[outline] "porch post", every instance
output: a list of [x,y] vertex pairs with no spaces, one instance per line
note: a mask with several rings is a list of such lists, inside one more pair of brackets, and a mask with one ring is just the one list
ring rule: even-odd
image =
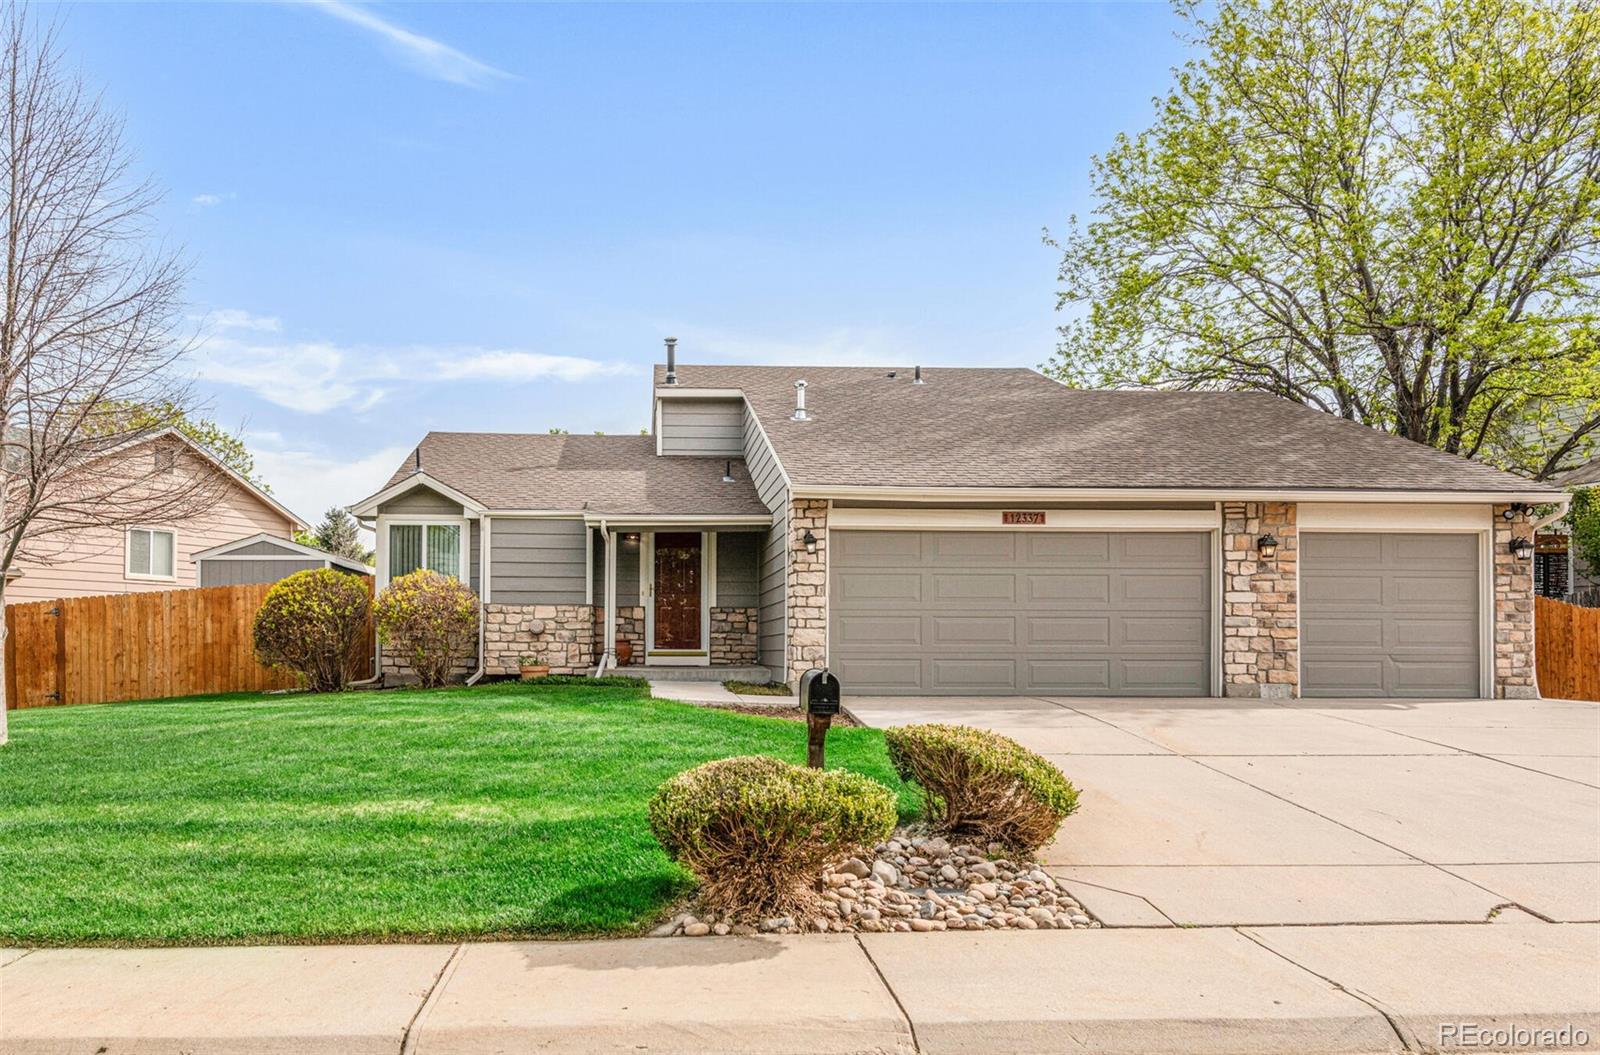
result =
[[616,662],[617,588],[616,584],[617,556],[617,532],[607,529],[605,533],[606,548],[605,563],[603,653],[602,670],[608,665],[615,669]]

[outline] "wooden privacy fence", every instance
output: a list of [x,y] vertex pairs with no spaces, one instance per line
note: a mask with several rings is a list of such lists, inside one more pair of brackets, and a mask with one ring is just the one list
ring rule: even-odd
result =
[[[239,585],[25,603],[6,606],[5,681],[7,708],[20,708],[111,702],[225,692],[291,688],[298,683],[293,675],[264,668],[255,658],[252,637],[254,616],[273,584]],[[372,663],[370,653],[351,669],[363,678]]]
[[1538,680],[1541,694],[1546,697],[1600,701],[1600,609],[1581,607],[1542,597],[1535,597],[1536,624],[1535,629]]

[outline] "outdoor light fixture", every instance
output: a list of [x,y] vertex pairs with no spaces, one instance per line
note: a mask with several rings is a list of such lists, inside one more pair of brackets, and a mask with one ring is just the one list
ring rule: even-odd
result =
[[815,554],[817,550],[817,537],[808,529],[802,537],[802,541],[806,549],[809,554]]
[[1280,543],[1278,539],[1268,532],[1257,539],[1257,545],[1261,558],[1268,560],[1275,558]]
[[1511,503],[1502,513],[1503,518],[1508,521],[1514,520],[1519,516],[1527,512],[1530,507],[1524,503]]
[[1533,554],[1535,546],[1532,538],[1522,537],[1514,537],[1509,544],[1509,549],[1512,555],[1519,560],[1528,558]]

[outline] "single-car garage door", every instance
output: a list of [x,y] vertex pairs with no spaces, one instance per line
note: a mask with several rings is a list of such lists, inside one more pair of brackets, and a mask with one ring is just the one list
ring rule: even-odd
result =
[[1479,540],[1476,534],[1308,533],[1300,535],[1301,653],[1301,695],[1319,697],[1476,697],[1479,693]]
[[977,532],[837,530],[831,534],[829,602],[830,664],[850,694],[916,694],[1207,695],[1210,690],[1211,607],[1210,534],[1203,532]]

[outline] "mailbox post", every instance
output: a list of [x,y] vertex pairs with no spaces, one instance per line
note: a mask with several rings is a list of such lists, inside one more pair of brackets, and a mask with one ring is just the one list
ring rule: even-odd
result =
[[841,709],[840,685],[837,678],[824,668],[809,670],[802,675],[798,687],[799,703],[806,715],[808,736],[807,765],[811,768],[823,768],[825,759],[825,739],[833,717],[839,714]]

